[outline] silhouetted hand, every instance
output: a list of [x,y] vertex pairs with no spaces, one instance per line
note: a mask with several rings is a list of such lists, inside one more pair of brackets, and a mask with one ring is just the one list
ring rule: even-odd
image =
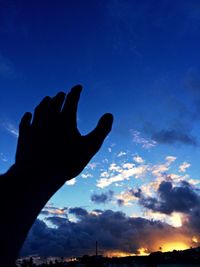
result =
[[76,119],[77,107],[82,87],[78,84],[67,95],[61,92],[52,98],[46,96],[36,108],[33,116],[29,113],[25,113],[21,121],[19,129],[19,136],[16,155],[16,162],[6,173],[0,176],[1,183],[0,192],[0,215],[0,229],[1,243],[4,247],[0,249],[0,258],[3,266],[9,267],[13,267],[15,260],[31,226],[41,210],[48,200],[63,185],[65,181],[77,176],[84,168],[90,160],[100,148],[104,140],[111,129],[113,120],[112,114],[104,114],[99,121],[95,129],[84,137],[78,132]]
[[108,113],[103,115],[99,121],[95,129],[87,135],[83,136],[80,133],[77,128],[77,108],[80,95],[82,88],[79,84],[71,89],[71,91],[67,95],[62,92],[58,93],[55,97],[51,98],[47,96],[41,102],[35,109],[33,120],[31,113],[25,113],[21,121],[19,129],[19,136],[16,157],[16,165],[19,169],[29,173],[36,174],[35,179],[40,176],[40,184],[41,182],[41,174],[43,179],[47,179],[48,183],[55,183],[56,189],[60,187],[65,181],[77,176],[84,168],[90,160],[100,148],[105,138],[108,134],[110,132],[113,120],[113,116]]

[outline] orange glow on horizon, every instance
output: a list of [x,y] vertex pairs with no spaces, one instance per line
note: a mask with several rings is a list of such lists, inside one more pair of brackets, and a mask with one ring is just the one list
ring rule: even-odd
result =
[[162,252],[166,252],[176,250],[182,250],[189,249],[189,246],[182,242],[169,242],[167,243],[166,243],[161,246],[162,248]]
[[142,248],[144,247],[140,248],[138,250],[136,250],[140,253],[135,255],[141,256],[145,256],[149,255],[148,250],[147,248]]
[[104,256],[112,258],[113,257],[118,257],[137,256],[147,256],[152,252],[160,251],[165,252],[169,252],[175,250],[179,251],[188,249],[191,247],[191,243],[190,245],[191,240],[196,243],[198,241],[197,237],[194,236],[191,238],[189,243],[189,239],[186,239],[182,238],[179,236],[176,240],[180,240],[182,239],[182,241],[166,240],[161,241],[161,240],[154,243],[153,247],[149,248],[145,247],[139,247],[135,253],[133,253],[122,251],[108,251],[104,253]]
[[149,249],[145,248],[142,247],[138,249],[137,252],[138,253],[131,253],[120,251],[110,251],[105,253],[104,255],[108,257],[120,257],[135,256],[145,256],[149,255],[148,250]]
[[113,257],[124,257],[131,256],[135,256],[135,254],[133,253],[124,252],[120,251],[108,251],[110,252],[106,252],[105,255],[106,256],[110,258]]

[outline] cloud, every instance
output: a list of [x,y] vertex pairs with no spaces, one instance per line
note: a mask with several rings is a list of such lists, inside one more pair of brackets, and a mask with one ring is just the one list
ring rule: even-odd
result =
[[120,198],[116,200],[118,201],[117,202],[118,206],[120,206],[120,207],[124,205],[125,205],[124,200]]
[[61,208],[50,205],[46,205],[42,210],[40,213],[42,215],[46,215],[46,216],[50,215],[53,216],[51,215],[61,216],[66,215],[68,208],[64,207],[65,208]]
[[117,156],[117,157],[121,157],[127,155],[127,153],[123,151],[120,151]]
[[0,155],[0,160],[3,162],[7,162],[8,160],[4,153],[1,152]]
[[141,157],[137,155],[138,156],[134,156],[133,159],[136,163],[144,163],[144,159]]
[[144,176],[148,169],[148,166],[146,165],[142,165],[136,166],[126,163],[125,165],[121,166],[119,166],[115,164],[110,165],[109,170],[110,171],[116,171],[116,174],[108,173],[103,172],[104,176],[104,177],[97,180],[97,187],[104,188],[114,183],[126,180],[128,180],[132,177],[136,179],[140,178]]
[[59,227],[63,225],[65,225],[71,223],[67,217],[67,216],[64,217],[56,216],[57,215],[45,218],[46,221],[50,221],[54,226]]
[[144,149],[148,149],[153,148],[157,144],[156,140],[152,139],[154,138],[150,139],[146,139],[143,137],[142,137],[140,132],[139,131],[131,130],[132,138],[133,138],[133,142],[137,144],[141,144]]
[[91,199],[91,201],[95,203],[96,204],[105,204],[111,201],[113,197],[114,192],[112,190],[108,190],[110,191],[104,193],[98,194],[92,194]]
[[98,163],[96,162],[92,162],[88,164],[86,168],[89,169],[94,170],[98,165]]
[[80,218],[85,216],[89,213],[84,209],[79,207],[73,207],[75,208],[70,208],[69,211],[69,213],[74,215],[78,217],[76,218]]
[[165,162],[161,164],[156,164],[151,167],[152,168],[149,168],[153,176],[155,176],[157,178],[162,178],[165,173],[169,170],[171,165],[176,159],[176,157],[172,156],[169,156],[165,157]]
[[121,166],[125,169],[132,169],[135,165],[135,164],[127,162],[128,163],[125,163]]
[[[81,256],[85,254],[94,255],[95,251],[95,242],[98,240],[100,248],[103,254],[107,254],[110,252],[138,253],[140,248],[146,248],[150,252],[158,249],[163,243],[176,241],[177,240],[182,240],[189,245],[190,239],[184,234],[180,228],[175,228],[165,223],[159,221],[149,220],[140,217],[136,218],[127,216],[123,213],[119,211],[115,212],[111,210],[107,210],[100,212],[84,212],[77,222],[72,222],[67,218],[61,218],[57,216],[53,216],[47,219],[57,227],[55,228],[48,227],[42,220],[36,220],[28,235],[28,237],[24,244],[21,254],[24,255],[38,254],[42,256],[62,256],[67,257],[76,256]],[[76,214],[78,209],[76,208]]]
[[161,144],[171,144],[178,143],[188,145],[196,146],[197,144],[196,138],[192,136],[189,132],[182,130],[166,129],[168,130],[163,130],[155,132],[152,136],[152,139]]
[[65,182],[66,185],[71,186],[75,185],[77,181],[76,178],[74,178]]
[[193,234],[200,237],[200,209],[200,205],[197,206],[190,211],[185,218],[185,228],[188,229],[193,232]]
[[173,226],[174,227],[181,227],[183,223],[182,224],[184,216],[182,213],[174,212],[170,214],[165,214],[158,212],[157,212],[150,210],[146,210],[143,214],[144,218],[150,219],[157,220],[161,221]]
[[179,167],[179,172],[185,172],[187,171],[185,170],[191,166],[191,164],[187,162],[183,162]]
[[158,198],[154,197],[148,197],[140,196],[139,203],[146,208],[158,212],[166,214],[171,214],[172,212],[176,212],[189,213],[191,209],[192,209],[199,206],[200,204],[200,197],[190,184],[185,181],[181,182],[180,186],[173,186],[172,182],[168,181],[164,181],[159,185],[158,192]]
[[125,206],[131,205],[131,202],[138,200],[141,196],[141,189],[129,189],[129,190],[119,193],[121,194],[116,195],[117,200],[117,204],[120,206],[126,205]]
[[18,130],[14,124],[9,122],[7,122],[3,123],[4,130],[5,129],[11,134],[15,137],[18,138],[19,133]]
[[93,177],[93,175],[89,173],[83,173],[82,175],[81,173],[81,177],[85,179]]
[[103,171],[100,175],[100,179],[97,180],[97,187],[104,188],[111,185],[111,184],[123,181],[130,180],[130,178],[138,179],[143,177],[149,175],[156,177],[157,179],[161,179],[165,178],[166,173],[170,168],[171,164],[176,160],[176,157],[172,156],[168,156],[165,158],[165,162],[161,164],[157,164],[153,165],[149,163],[143,164],[141,163],[145,161],[140,157],[136,155],[135,161],[137,163],[129,162],[125,162],[121,164],[118,164],[114,163],[110,164],[107,171]]

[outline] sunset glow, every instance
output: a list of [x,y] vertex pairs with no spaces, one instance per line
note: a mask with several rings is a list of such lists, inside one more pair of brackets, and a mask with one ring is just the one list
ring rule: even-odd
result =
[[168,242],[170,243],[165,243],[162,247],[162,252],[166,252],[176,250],[184,250],[189,248],[189,246],[182,242]]
[[139,254],[136,254],[140,256],[145,256],[149,255],[148,250],[147,248],[139,248],[138,250]]
[[134,256],[137,254],[125,252],[119,251],[109,251],[105,253],[105,256],[112,258],[113,257],[125,257],[130,256]]
[[194,243],[198,243],[198,238],[194,236],[193,236],[192,240]]

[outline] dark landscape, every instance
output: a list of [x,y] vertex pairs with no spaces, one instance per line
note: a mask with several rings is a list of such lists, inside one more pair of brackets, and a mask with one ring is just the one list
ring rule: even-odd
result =
[[193,248],[181,251],[175,250],[171,252],[166,252],[164,253],[160,251],[154,252],[147,256],[139,256],[117,257],[110,258],[96,255],[94,256],[85,255],[79,258],[66,261],[62,258],[54,260],[56,261],[49,260],[45,263],[38,265],[35,264],[33,258],[27,259],[22,260],[22,262],[17,264],[17,266],[22,267],[33,267],[37,266],[44,267],[48,266],[57,267],[67,266],[70,267],[153,267],[162,266],[169,267],[173,266],[186,267],[200,267],[200,247],[196,247],[198,248]]

